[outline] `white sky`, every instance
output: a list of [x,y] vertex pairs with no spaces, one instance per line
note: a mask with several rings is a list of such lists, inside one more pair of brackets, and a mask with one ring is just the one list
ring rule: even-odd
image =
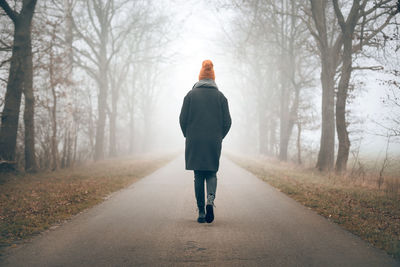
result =
[[[172,11],[176,16],[176,21],[181,21],[181,36],[173,45],[173,49],[179,51],[179,55],[170,63],[165,73],[166,90],[161,98],[168,98],[165,107],[159,109],[163,120],[159,123],[166,131],[160,145],[183,148],[184,141],[178,123],[178,118],[183,98],[197,80],[201,66],[201,62],[205,59],[213,60],[216,77],[216,83],[229,100],[233,122],[231,133],[239,126],[235,122],[235,114],[242,111],[237,109],[238,100],[236,91],[241,89],[232,86],[229,65],[229,57],[218,44],[224,35],[222,27],[228,27],[229,15],[221,12],[217,13],[214,7],[207,5],[206,1],[192,1],[176,0],[170,2]],[[367,154],[382,154],[385,144],[383,139],[371,134],[375,129],[375,124],[371,123],[371,119],[378,120],[382,113],[382,98],[385,94],[384,88],[377,83],[378,74],[368,73],[360,79],[365,79],[365,87],[366,91],[359,96],[351,106],[356,114],[366,119],[366,123],[360,126],[366,131],[362,145],[362,151]],[[393,145],[390,153],[400,154],[400,145]],[[317,138],[314,143],[319,144],[320,131],[312,134],[312,138]],[[224,142],[230,144],[229,135]],[[316,87],[320,87],[319,80]],[[319,108],[321,103],[316,103]]]
[[[219,20],[216,15],[214,7],[210,7],[203,1],[186,1],[178,0],[172,2],[172,10],[179,7],[179,11],[172,11],[178,14],[175,20],[183,22],[179,25],[181,28],[181,37],[173,44],[173,49],[179,53],[169,65],[165,74],[165,79],[168,87],[161,98],[168,98],[167,104],[160,111],[162,118],[162,128],[166,130],[165,140],[161,141],[160,146],[172,146],[180,145],[183,149],[184,140],[178,124],[178,119],[183,99],[187,93],[198,80],[198,76],[201,68],[202,60],[209,59],[213,61],[216,78],[216,82],[222,92],[229,98],[229,90],[223,84],[224,77],[228,72],[223,52],[216,44],[221,38],[222,33]],[[168,116],[163,116],[168,113]]]

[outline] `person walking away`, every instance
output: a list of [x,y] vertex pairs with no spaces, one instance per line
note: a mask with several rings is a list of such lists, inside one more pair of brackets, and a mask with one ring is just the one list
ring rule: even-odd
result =
[[[199,212],[197,222],[202,223],[206,222],[211,223],[214,219],[214,201],[216,196],[217,180],[217,172],[219,168],[219,162],[221,151],[222,141],[227,134],[231,126],[231,118],[227,99],[218,88],[215,82],[215,75],[212,60],[203,60],[202,67],[199,76],[199,80],[187,94],[184,99],[179,119],[182,132],[186,139],[185,144],[185,169],[194,171],[194,183],[195,195]],[[207,204],[205,208],[204,182],[207,184]]]

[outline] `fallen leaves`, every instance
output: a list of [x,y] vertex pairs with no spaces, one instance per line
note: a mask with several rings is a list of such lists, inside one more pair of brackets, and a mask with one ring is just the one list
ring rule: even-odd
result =
[[145,159],[127,159],[111,160],[85,165],[78,168],[60,170],[56,172],[40,173],[39,174],[13,177],[0,186],[0,247],[8,246],[18,240],[27,238],[69,218],[73,215],[106,199],[109,194],[126,186],[157,169],[171,160],[172,155],[162,157]]

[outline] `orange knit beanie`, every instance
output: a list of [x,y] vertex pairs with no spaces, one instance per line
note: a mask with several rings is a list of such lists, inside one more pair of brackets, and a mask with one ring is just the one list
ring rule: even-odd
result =
[[202,67],[199,76],[199,80],[206,79],[211,79],[215,80],[215,76],[213,66],[213,64],[211,60],[204,60],[202,63]]

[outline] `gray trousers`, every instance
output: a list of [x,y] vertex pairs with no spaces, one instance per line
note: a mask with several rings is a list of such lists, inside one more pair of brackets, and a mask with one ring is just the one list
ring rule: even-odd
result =
[[212,171],[201,171],[195,170],[194,173],[194,186],[197,203],[198,208],[200,209],[205,207],[205,191],[204,184],[206,181],[207,187],[207,204],[209,204],[213,205],[214,200],[216,195],[217,181],[217,179],[216,172]]

